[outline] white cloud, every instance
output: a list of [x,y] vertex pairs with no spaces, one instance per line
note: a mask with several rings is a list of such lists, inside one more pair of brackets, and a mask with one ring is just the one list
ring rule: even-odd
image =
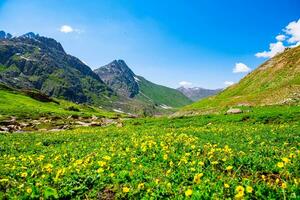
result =
[[234,69],[233,68],[233,73],[242,73],[251,71],[251,70],[248,66],[243,63],[236,63]]
[[261,58],[259,57],[266,58],[271,58],[278,54],[283,52],[285,49],[285,47],[282,42],[279,41],[275,43],[271,43],[269,47],[270,50],[269,51],[265,51],[261,52],[255,54],[256,57]]
[[62,27],[61,25],[60,31],[64,33],[69,33],[74,32],[74,30],[71,26],[67,25],[63,25]]
[[299,46],[300,46],[300,41],[295,44],[288,47],[293,48]]
[[276,37],[277,42],[278,41],[284,41],[286,38],[286,36],[282,34],[278,35]]
[[284,32],[289,35],[290,35],[290,38],[288,40],[289,43],[296,43],[300,42],[300,18],[298,21],[294,21],[289,23],[287,27],[285,28]]
[[230,81],[226,81],[223,83],[227,86],[230,86],[234,84],[234,82]]
[[178,83],[180,84],[179,85],[183,87],[188,88],[192,87],[193,84],[190,82],[186,81],[182,81]]

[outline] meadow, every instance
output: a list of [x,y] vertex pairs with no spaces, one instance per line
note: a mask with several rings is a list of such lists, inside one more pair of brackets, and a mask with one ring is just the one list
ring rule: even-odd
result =
[[0,133],[0,199],[37,199],[41,198],[46,199],[152,199],[300,199],[300,106],[275,106],[270,107],[245,108],[244,114],[232,115],[211,115],[175,118],[150,118],[132,119],[125,121],[123,127],[117,127],[113,125],[106,127],[88,127],[56,132],[4,133]]

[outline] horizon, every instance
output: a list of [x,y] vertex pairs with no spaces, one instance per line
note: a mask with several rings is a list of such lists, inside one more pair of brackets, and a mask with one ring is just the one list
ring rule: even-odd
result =
[[[256,68],[266,60],[281,52],[287,47],[292,47],[300,44],[300,17],[298,13],[299,2],[294,0],[277,2],[275,6],[270,2],[248,1],[241,3],[237,1],[226,2],[227,8],[223,9],[224,3],[217,3],[204,1],[187,4],[182,1],[174,3],[172,9],[168,9],[169,14],[164,12],[170,5],[166,2],[162,3],[129,1],[107,2],[91,1],[87,2],[79,1],[38,1],[22,2],[14,0],[10,1],[0,1],[0,28],[9,33],[16,36],[31,32],[55,39],[61,43],[67,53],[77,57],[93,69],[103,66],[114,60],[123,59],[135,73],[155,83],[173,88],[177,88],[181,86],[190,87],[199,87],[209,89],[223,88],[237,82],[247,74]],[[215,16],[210,15],[212,11],[217,11]],[[271,10],[267,13],[265,9]]]

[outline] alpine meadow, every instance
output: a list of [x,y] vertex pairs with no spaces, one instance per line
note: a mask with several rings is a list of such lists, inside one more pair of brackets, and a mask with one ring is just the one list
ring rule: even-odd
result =
[[224,1],[132,1],[34,0],[23,1],[13,0],[0,1],[0,76],[0,199],[99,199],[103,200],[126,199],[300,199],[300,31],[299,0],[279,1],[275,4],[256,0],[239,2],[234,0]]

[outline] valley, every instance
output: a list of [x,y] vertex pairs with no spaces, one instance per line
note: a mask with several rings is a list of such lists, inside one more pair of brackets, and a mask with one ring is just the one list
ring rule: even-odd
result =
[[299,199],[300,195],[300,103],[300,46],[286,48],[243,77],[240,81],[222,89],[207,89],[199,87],[180,87],[176,89],[154,83],[137,74],[122,59],[114,60],[106,65],[93,69],[79,59],[66,53],[61,44],[54,39],[30,32],[17,37],[0,30],[0,199],[191,199]]

